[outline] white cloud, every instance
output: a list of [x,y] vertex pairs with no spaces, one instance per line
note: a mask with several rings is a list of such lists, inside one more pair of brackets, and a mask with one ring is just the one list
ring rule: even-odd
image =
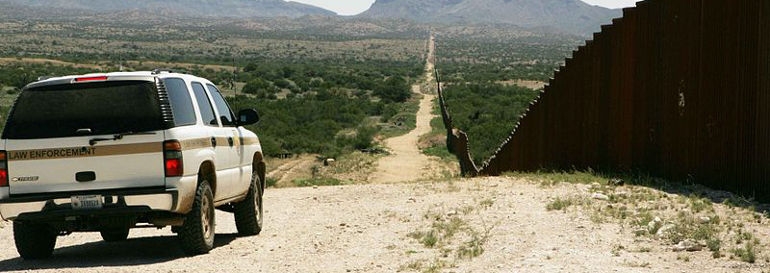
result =
[[[342,15],[353,15],[361,13],[367,10],[376,0],[291,0],[289,1],[303,3],[312,5],[330,10]],[[621,8],[634,6],[636,0],[581,0],[592,5],[597,5],[612,8]]]
[[375,0],[290,0],[293,2],[298,2],[312,5],[336,12],[340,15],[353,15],[361,13],[365,11],[373,4]]
[[588,3],[592,5],[597,5],[610,8],[619,8],[630,7],[635,6],[636,1],[638,0],[581,0],[584,2]]

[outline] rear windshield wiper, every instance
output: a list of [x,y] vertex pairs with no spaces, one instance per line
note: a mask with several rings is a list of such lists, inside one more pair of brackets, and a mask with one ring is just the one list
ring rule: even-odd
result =
[[123,139],[124,136],[137,135],[154,135],[157,133],[150,131],[142,132],[138,132],[128,131],[126,132],[114,134],[112,138],[93,138],[89,140],[89,144],[92,146],[99,142],[104,141],[115,141]]

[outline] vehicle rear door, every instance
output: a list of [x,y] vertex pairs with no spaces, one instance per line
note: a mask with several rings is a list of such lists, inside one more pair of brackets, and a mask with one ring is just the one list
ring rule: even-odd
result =
[[203,122],[206,126],[210,136],[210,140],[215,152],[215,165],[217,181],[217,189],[215,193],[215,200],[222,200],[231,197],[232,184],[235,180],[235,175],[232,170],[233,166],[228,139],[232,138],[232,134],[225,128],[221,126],[210,95],[201,82],[193,82],[192,86],[201,115]]
[[70,84],[54,85],[25,90],[21,93],[9,118],[3,137],[6,141],[10,193],[14,195],[47,192],[74,192],[98,190],[139,188],[164,186],[162,156],[163,126],[155,81],[112,81],[102,77]]

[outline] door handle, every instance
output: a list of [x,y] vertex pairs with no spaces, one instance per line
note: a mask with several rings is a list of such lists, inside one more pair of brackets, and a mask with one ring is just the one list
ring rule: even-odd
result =
[[217,142],[216,137],[211,137],[211,143],[213,147],[216,147],[217,146]]
[[234,141],[233,137],[228,137],[228,142],[230,147],[233,147],[234,145]]

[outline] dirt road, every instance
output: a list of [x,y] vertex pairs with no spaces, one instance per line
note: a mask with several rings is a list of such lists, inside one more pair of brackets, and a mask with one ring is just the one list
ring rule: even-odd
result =
[[[376,170],[369,179],[370,182],[379,183],[391,183],[413,181],[433,177],[432,169],[430,166],[431,160],[418,149],[418,140],[421,135],[429,133],[431,130],[430,122],[434,116],[432,113],[434,96],[430,91],[426,90],[422,91],[423,85],[419,83],[412,86],[412,92],[416,95],[424,95],[419,104],[419,109],[416,115],[416,128],[408,133],[404,135],[388,139],[383,142],[391,154],[382,158],[379,162]],[[427,56],[425,78],[428,87],[433,80],[435,43],[432,36],[428,44],[429,52]]]

